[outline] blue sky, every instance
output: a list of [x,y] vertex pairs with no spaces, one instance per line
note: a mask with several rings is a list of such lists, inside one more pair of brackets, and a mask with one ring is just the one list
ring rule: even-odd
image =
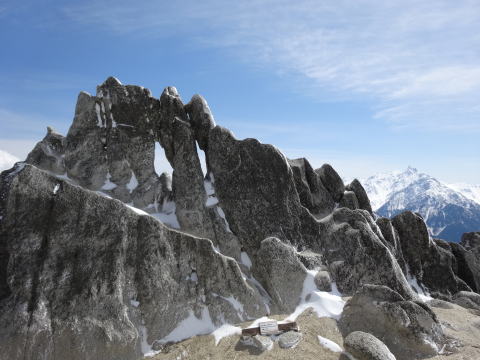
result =
[[259,1],[103,1],[0,1],[0,148],[22,158],[45,133],[49,124],[65,135],[72,120],[77,95],[81,89],[95,94],[95,86],[112,74],[124,83],[146,86],[158,97],[165,86],[175,85],[186,103],[194,93],[201,93],[207,100],[218,124],[230,128],[238,138],[254,137],[277,146],[290,158],[306,156],[316,168],[329,161],[345,178],[363,177],[379,172],[401,169],[411,165],[444,181],[480,183],[480,2],[461,0],[387,1],[383,4],[374,0],[300,1],[269,0]]

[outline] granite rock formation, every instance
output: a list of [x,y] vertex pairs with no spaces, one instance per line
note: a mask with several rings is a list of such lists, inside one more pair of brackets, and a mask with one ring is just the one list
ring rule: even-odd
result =
[[[316,272],[315,282],[321,291],[339,290],[344,295],[354,295],[342,319],[347,331],[364,330],[378,337],[397,355],[395,348],[382,334],[359,328],[356,311],[365,305],[372,314],[391,319],[384,323],[422,354],[434,348],[418,344],[418,336],[425,335],[437,345],[443,340],[442,330],[426,305],[418,302],[418,287],[435,297],[467,303],[479,289],[478,236],[468,234],[460,246],[430,239],[422,218],[408,211],[391,220],[376,217],[361,183],[356,179],[346,187],[337,172],[327,163],[315,171],[306,158],[288,160],[277,148],[254,139],[239,140],[228,130],[216,124],[206,101],[197,94],[185,105],[175,87],[167,87],[158,99],[142,86],[123,85],[112,76],[99,86],[95,96],[80,92],[73,121],[65,137],[50,129],[44,139],[37,144],[25,161],[0,175],[0,321],[0,359],[136,359],[184,336],[208,333],[226,323],[236,323],[268,315],[294,312],[312,270]],[[160,145],[174,173],[157,174],[154,165],[156,144]],[[373,303],[378,296],[388,305],[378,307]],[[204,152],[206,163],[203,172],[199,150]],[[191,322],[202,326],[190,328]]]

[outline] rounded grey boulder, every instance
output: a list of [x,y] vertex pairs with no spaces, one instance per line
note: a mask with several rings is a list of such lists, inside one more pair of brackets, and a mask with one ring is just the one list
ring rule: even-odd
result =
[[318,289],[322,291],[330,292],[332,289],[331,282],[331,278],[328,272],[326,271],[318,271],[316,275],[315,276],[314,281]]
[[371,334],[360,331],[354,331],[347,336],[344,340],[344,349],[357,360],[396,360],[395,356],[391,353],[386,345],[381,341]]
[[303,335],[299,332],[295,331],[289,331],[284,333],[279,336],[278,341],[280,347],[285,349],[288,348],[292,348],[296,346],[301,340]]

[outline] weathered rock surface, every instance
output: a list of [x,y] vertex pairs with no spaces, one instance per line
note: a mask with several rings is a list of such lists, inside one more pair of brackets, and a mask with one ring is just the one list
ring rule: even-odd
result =
[[280,347],[285,349],[292,348],[298,345],[302,338],[302,334],[300,332],[294,331],[289,331],[282,334],[278,337],[278,343]]
[[320,291],[324,291],[329,292],[332,290],[332,284],[331,278],[328,272],[326,271],[318,271],[315,276],[314,281],[317,287]]
[[195,138],[198,143],[200,149],[204,150],[208,150],[208,142],[209,134],[210,130],[214,128],[216,124],[210,109],[205,99],[201,95],[195,94],[189,103],[185,105],[185,110],[189,116],[189,119],[195,134]]
[[470,309],[479,310],[480,312],[480,295],[476,293],[472,292],[464,291],[460,291],[460,292],[454,295],[453,298],[453,302],[465,308]]
[[[17,167],[1,174],[0,215],[0,254],[3,260],[0,265],[0,341],[2,348],[0,359],[28,359],[137,359],[141,354],[141,343],[152,344],[155,340],[175,338],[172,332],[184,319],[197,317],[212,327],[226,321],[236,322],[249,317],[258,317],[264,314],[265,309],[257,291],[245,282],[236,261],[216,253],[210,240],[198,238],[168,229],[151,216],[138,214],[117,200],[109,199],[58,179],[32,166],[18,163]],[[230,299],[234,299],[244,306],[240,309]]]
[[461,241],[460,244],[467,250],[472,251],[477,257],[477,259],[480,259],[480,232],[471,232],[467,233],[463,233]]
[[334,201],[338,203],[342,198],[344,194],[345,190],[345,186],[342,179],[330,164],[325,164],[320,168],[315,170],[316,174],[318,175],[320,180],[325,187],[331,195]]
[[354,331],[345,337],[344,342],[345,350],[357,360],[396,360],[395,356],[391,353],[386,345],[381,341],[371,334],[360,331]]
[[293,159],[295,160],[288,159],[288,162],[293,172],[296,187],[301,204],[308,209],[314,214],[321,218],[332,212],[335,205],[332,195],[327,190],[310,164],[305,158]]
[[63,156],[65,152],[65,137],[55,132],[52,128],[48,127],[47,134],[42,141],[40,141],[28,155],[26,161],[28,163],[57,174],[65,174],[66,170]]
[[353,294],[361,285],[366,283],[382,285],[386,285],[400,293],[409,300],[414,296],[397,262],[382,240],[382,234],[367,211],[363,210],[352,210],[345,208],[339,208],[330,216],[322,220],[322,228],[321,237],[324,241],[322,252],[328,262],[331,276],[335,280],[340,291],[346,294]]
[[385,286],[364,285],[346,304],[338,325],[344,337],[354,331],[360,331],[369,333],[375,336],[387,346],[397,359],[413,359],[419,357],[435,355],[447,341],[435,313],[424,303],[406,300],[398,293]]
[[358,200],[354,192],[352,191],[345,191],[339,203],[339,207],[344,207],[348,208],[352,210],[358,209],[360,208]]
[[295,254],[295,250],[289,245],[285,244],[276,238],[271,237],[262,241],[258,254],[258,260],[255,264],[254,272],[259,276],[266,289],[274,301],[279,310],[286,313],[292,312],[299,303],[304,281],[306,277],[307,273],[306,269]]
[[407,268],[404,270],[414,277],[431,292],[435,291],[452,295],[462,290],[471,290],[466,283],[455,274],[456,262],[455,256],[449,251],[436,244],[430,237],[424,221],[419,215],[406,210],[392,219],[392,224],[398,233],[403,255]]
[[367,194],[365,190],[361,184],[357,179],[354,179],[351,183],[346,186],[346,190],[349,191],[353,191],[355,194],[358,201],[359,205],[360,208],[366,210],[371,214],[373,215],[373,211]]
[[[387,285],[402,299],[394,300],[396,312],[391,327],[411,331],[407,325],[395,325],[395,319],[412,316],[415,330],[417,318],[436,329],[436,323],[421,311],[429,311],[411,300],[416,298],[402,270],[440,298],[448,300],[456,293],[460,302],[472,301],[470,296],[457,295],[463,290],[478,290],[477,235],[466,235],[463,246],[429,239],[423,220],[415,215],[399,215],[393,222],[382,218],[375,220],[368,198],[361,184],[356,180],[346,187],[338,174],[327,164],[314,171],[306,159],[289,160],[276,148],[253,139],[238,140],[226,129],[216,125],[206,101],[197,94],[185,106],[175,87],[167,87],[158,100],[140,86],[123,85],[114,78],[110,78],[97,88],[97,96],[80,93],[72,126],[65,138],[51,130],[29,155],[26,163],[2,175],[0,206],[0,324],[7,324],[0,331],[0,359],[69,358],[110,360],[138,358],[145,347],[162,348],[165,342],[178,340],[177,325],[190,330],[190,321],[206,324],[203,330],[206,334],[225,321],[233,323],[269,313],[292,312],[299,302],[308,270],[319,270],[314,280],[320,290],[331,291],[333,281],[344,295],[352,295],[364,284]],[[156,142],[161,143],[174,174],[157,175],[153,166]],[[163,221],[167,212],[181,232],[168,229],[151,216],[122,202],[152,213]],[[203,173],[197,146],[205,151],[207,174]],[[107,194],[116,200],[101,197],[98,192]]]

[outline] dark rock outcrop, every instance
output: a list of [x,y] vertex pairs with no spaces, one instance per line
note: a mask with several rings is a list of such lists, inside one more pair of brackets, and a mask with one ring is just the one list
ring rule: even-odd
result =
[[446,293],[452,295],[462,290],[470,290],[467,284],[455,274],[456,260],[453,254],[449,251],[436,244],[430,237],[424,221],[420,215],[407,211],[398,215],[392,219],[392,224],[398,233],[402,251],[406,266],[405,272],[414,277],[431,292],[437,292]]
[[480,261],[480,232],[470,232],[468,233],[464,233],[462,236],[460,244],[467,250],[468,250],[474,253]]
[[293,159],[295,160],[288,159],[288,162],[293,172],[296,187],[301,204],[312,212],[312,214],[316,215],[321,218],[331,213],[335,205],[331,194],[327,190],[319,179],[318,176],[309,163],[305,158]]
[[359,205],[360,208],[366,210],[373,216],[373,211],[367,194],[365,190],[361,184],[357,179],[354,179],[351,183],[346,186],[346,190],[349,191],[353,191],[355,194],[358,201]]
[[334,201],[338,203],[342,199],[345,189],[343,181],[336,171],[333,168],[330,164],[325,164],[320,168],[315,170],[316,174],[318,175],[320,180],[325,187],[331,195]]

